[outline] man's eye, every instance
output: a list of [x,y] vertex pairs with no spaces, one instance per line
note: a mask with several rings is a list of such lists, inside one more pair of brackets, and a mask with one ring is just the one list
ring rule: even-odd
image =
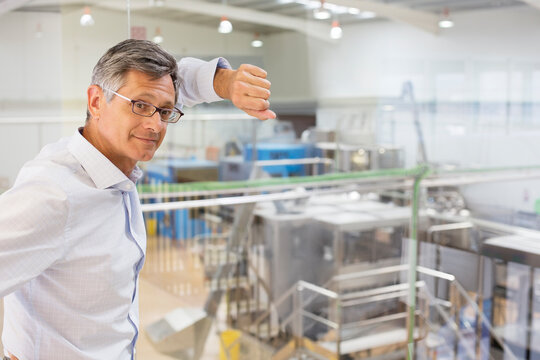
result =
[[144,103],[136,102],[135,105],[138,109],[142,109],[146,108],[146,105]]
[[169,117],[171,115],[172,111],[173,110],[162,109],[161,111],[161,115],[165,117]]

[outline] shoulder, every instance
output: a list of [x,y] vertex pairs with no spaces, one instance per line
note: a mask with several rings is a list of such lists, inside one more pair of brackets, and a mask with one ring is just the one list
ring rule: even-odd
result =
[[19,173],[15,181],[14,188],[21,187],[27,187],[29,183],[47,183],[60,189],[69,182],[70,177],[80,168],[80,164],[68,150],[67,146],[70,138],[65,138],[55,143],[49,144],[42,148],[39,154],[33,159],[24,164]]

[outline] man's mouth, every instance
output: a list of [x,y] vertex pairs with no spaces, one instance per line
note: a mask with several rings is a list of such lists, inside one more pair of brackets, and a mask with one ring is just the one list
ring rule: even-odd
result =
[[150,138],[135,136],[134,137],[143,142],[149,144],[153,144],[157,143],[158,139]]

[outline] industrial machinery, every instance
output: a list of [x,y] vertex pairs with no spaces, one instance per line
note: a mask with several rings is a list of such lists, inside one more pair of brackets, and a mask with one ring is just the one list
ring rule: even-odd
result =
[[[210,332],[211,319],[221,319],[222,353],[225,358],[248,359],[279,359],[300,358],[354,359],[367,357],[404,358],[413,350],[415,359],[462,359],[535,358],[537,329],[536,259],[536,242],[540,240],[539,232],[477,218],[467,209],[467,202],[454,182],[465,183],[463,174],[428,177],[424,189],[410,191],[411,184],[422,179],[413,171],[400,173],[393,171],[344,175],[337,182],[336,175],[322,175],[294,188],[284,179],[248,184],[261,187],[260,193],[252,188],[227,189],[227,193],[244,192],[242,197],[227,198],[207,190],[200,193],[215,196],[201,202],[207,206],[224,208],[234,203],[234,221],[228,234],[201,235],[199,244],[214,244],[225,261],[216,263],[203,256],[205,274],[213,280],[201,317],[187,317],[178,312],[167,316],[168,325],[154,323],[146,329],[156,345],[170,353],[195,358],[201,354],[201,342],[177,351],[167,346],[193,336],[203,340]],[[273,185],[282,190],[289,185],[288,191],[273,191]],[[221,243],[210,240],[217,235],[221,237]],[[504,179],[517,175],[505,172]],[[222,211],[212,213],[219,218]],[[473,181],[482,181],[474,174]]]

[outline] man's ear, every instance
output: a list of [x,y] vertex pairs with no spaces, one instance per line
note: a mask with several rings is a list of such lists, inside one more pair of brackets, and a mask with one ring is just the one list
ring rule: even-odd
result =
[[87,108],[91,115],[91,118],[95,119],[99,119],[104,101],[105,101],[105,96],[102,90],[99,86],[95,85],[90,85],[87,90],[87,96],[88,104]]

